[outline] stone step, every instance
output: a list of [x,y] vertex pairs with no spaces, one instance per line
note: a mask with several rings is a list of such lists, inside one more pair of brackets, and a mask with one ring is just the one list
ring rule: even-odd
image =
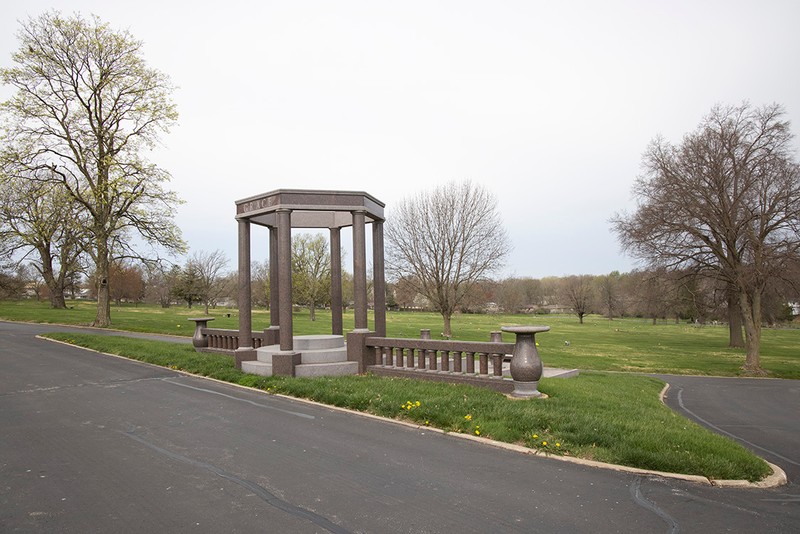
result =
[[345,347],[345,340],[344,336],[338,335],[306,335],[302,336],[295,336],[293,339],[293,346],[295,351],[300,352],[307,350],[332,349]]
[[322,364],[343,362],[347,362],[347,350],[344,346],[336,349],[316,350],[306,350],[301,352],[301,364]]
[[[301,364],[332,363],[347,361],[347,352],[346,347],[341,347],[330,349],[307,349],[302,351],[294,349],[301,354]],[[257,360],[271,365],[273,354],[280,352],[278,345],[263,347],[256,349]]]
[[358,373],[358,362],[342,361],[344,362],[311,364],[302,364],[295,367],[295,373],[297,377],[337,376],[348,375],[353,375]]
[[[343,362],[323,363],[301,364],[295,367],[295,375],[300,377],[335,376],[358,374],[358,363],[354,362],[342,361]],[[268,376],[272,376],[272,364],[257,361],[242,361],[242,371],[247,373]]]
[[272,367],[271,363],[267,363],[259,361],[242,361],[242,371],[246,373],[261,375],[266,376],[272,376]]

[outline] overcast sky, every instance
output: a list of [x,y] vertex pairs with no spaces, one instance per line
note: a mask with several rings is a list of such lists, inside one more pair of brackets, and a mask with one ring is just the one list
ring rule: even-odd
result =
[[[235,200],[280,188],[363,190],[386,203],[388,216],[397,200],[447,181],[469,179],[493,190],[514,248],[501,275],[540,276],[630,271],[636,264],[622,254],[608,221],[616,212],[633,209],[630,192],[646,146],[657,134],[677,143],[718,103],[783,104],[796,134],[800,131],[800,3],[795,0],[585,1],[301,1],[216,1],[0,0],[0,64],[10,67],[20,21],[54,7],[64,14],[94,15],[144,41],[146,62],[172,77],[180,120],[151,159],[173,175],[172,188],[187,202],[177,210],[176,221],[193,251],[222,250],[236,266]],[[254,229],[254,260],[266,257],[266,230]]]

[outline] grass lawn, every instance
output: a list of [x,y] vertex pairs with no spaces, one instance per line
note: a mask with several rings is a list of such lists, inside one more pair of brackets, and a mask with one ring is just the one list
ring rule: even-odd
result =
[[676,414],[660,402],[658,396],[664,382],[644,376],[587,372],[574,379],[542,379],[540,389],[550,398],[530,400],[511,400],[499,393],[486,389],[413,380],[362,376],[315,378],[264,377],[246,374],[235,369],[232,357],[198,353],[189,345],[90,334],[56,333],[47,336],[69,343],[264,390],[269,393],[280,393],[393,418],[399,418],[451,432],[460,432],[539,449],[552,454],[567,455],[641,468],[703,476],[713,479],[736,479],[759,480],[771,472],[766,463],[733,441],[712,433]]
[[[516,324],[544,324],[551,327],[551,331],[537,336],[540,354],[546,366],[609,371],[730,376],[739,376],[744,362],[744,350],[727,348],[727,326],[695,325],[670,321],[653,325],[649,319],[616,319],[611,321],[599,316],[588,316],[582,326],[574,315],[482,315],[460,314],[453,318],[454,339],[488,341],[490,332],[499,330],[501,326]],[[163,308],[144,305],[112,306],[113,327],[122,330],[192,336],[193,323],[188,318],[203,315],[203,310],[181,307]],[[762,366],[771,377],[800,379],[800,328],[765,328],[762,333]],[[52,310],[47,304],[30,301],[2,301],[0,305],[0,319],[80,325],[88,325],[95,316],[95,302],[70,302],[70,310]],[[442,321],[438,314],[417,312],[388,312],[387,328],[389,337],[417,337],[422,328],[430,329],[434,338],[440,337]],[[319,311],[315,322],[311,322],[307,309],[294,313],[295,334],[329,334],[331,321],[329,312]],[[209,327],[238,329],[238,315],[236,310],[216,309],[209,314],[215,318]],[[269,312],[261,310],[253,310],[253,326],[256,331],[269,325]],[[351,312],[344,315],[344,331],[353,329],[353,316]],[[504,341],[513,342],[513,336],[504,333]]]

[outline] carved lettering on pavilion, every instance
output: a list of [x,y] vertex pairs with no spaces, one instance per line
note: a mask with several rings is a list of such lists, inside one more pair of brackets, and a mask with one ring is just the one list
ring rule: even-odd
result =
[[242,214],[256,212],[275,206],[278,201],[278,197],[275,195],[254,199],[237,205],[237,214]]

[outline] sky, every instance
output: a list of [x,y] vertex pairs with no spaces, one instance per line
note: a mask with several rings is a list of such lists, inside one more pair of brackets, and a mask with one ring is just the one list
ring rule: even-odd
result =
[[[497,276],[539,277],[631,271],[638,263],[623,254],[608,219],[636,208],[630,192],[647,145],[656,135],[678,144],[716,104],[783,104],[795,135],[800,127],[800,3],[795,0],[558,1],[268,0],[109,2],[105,0],[0,0],[0,66],[10,66],[20,22],[50,9],[95,16],[143,41],[146,62],[172,78],[180,119],[149,159],[172,174],[171,188],[185,201],[174,216],[192,252],[221,250],[235,268],[237,249],[235,201],[277,189],[363,190],[385,203],[390,225],[393,202],[451,181],[470,180],[493,191],[513,249]],[[253,260],[267,258],[267,229],[253,230]],[[9,88],[0,88],[1,99],[10,97]]]

